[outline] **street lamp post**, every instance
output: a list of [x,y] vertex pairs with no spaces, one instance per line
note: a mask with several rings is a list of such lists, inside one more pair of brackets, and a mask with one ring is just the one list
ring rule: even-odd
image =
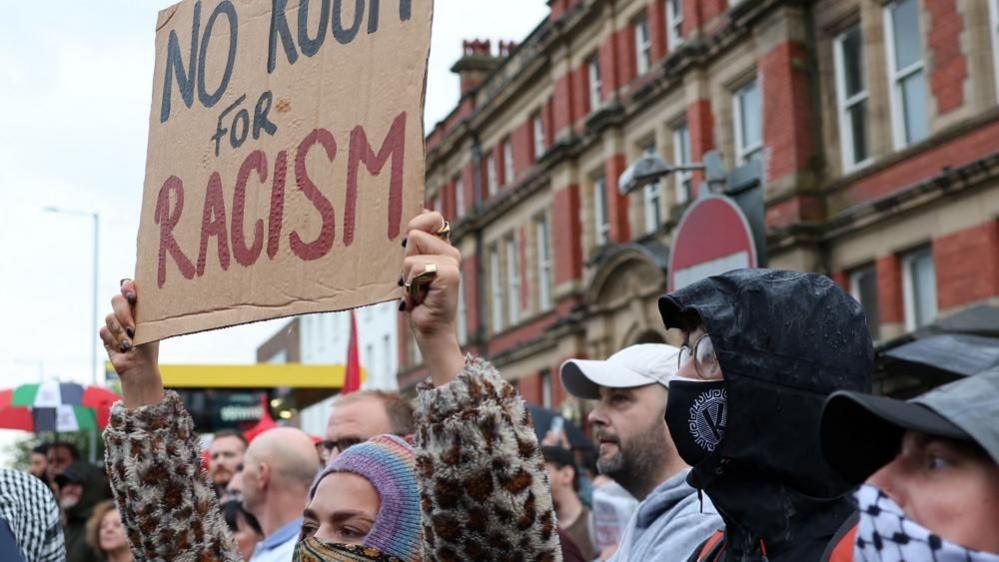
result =
[[675,165],[668,164],[657,154],[644,154],[629,166],[619,178],[619,191],[622,195],[626,195],[653,183],[675,172],[694,171],[704,171],[707,186],[725,185],[729,173],[724,166],[721,154],[716,151],[709,151],[704,154],[702,163],[683,163]]
[[[94,340],[91,351],[91,366],[92,370],[91,383],[92,387],[98,385],[100,367],[98,361],[99,335],[97,327],[99,323],[98,316],[98,286],[99,264],[99,242],[100,216],[98,212],[90,212],[68,209],[63,209],[51,206],[45,208],[45,212],[75,216],[88,217],[92,219],[93,228],[92,281],[92,311],[88,328],[94,335]],[[96,462],[96,429],[91,432],[90,453],[90,462]]]
[[684,163],[676,165],[670,165],[657,154],[645,154],[632,163],[619,177],[619,193],[626,196],[675,172],[704,170],[705,181],[699,188],[697,198],[715,194],[728,198],[741,210],[751,230],[756,252],[757,267],[765,267],[767,262],[767,252],[765,222],[764,190],[765,170],[762,162],[755,159],[729,170],[725,167],[721,152],[713,150],[704,153],[702,163]]

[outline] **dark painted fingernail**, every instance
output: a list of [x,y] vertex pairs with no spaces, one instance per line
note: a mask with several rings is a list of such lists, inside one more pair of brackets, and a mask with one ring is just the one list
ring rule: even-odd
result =
[[406,307],[406,303],[405,301],[401,301],[399,306],[399,310],[400,312],[405,311]]
[[407,244],[408,238],[403,238],[402,242],[401,244],[403,248],[406,248]]
[[129,303],[134,304],[136,301],[136,297],[134,292],[130,291],[126,293],[126,299],[127,299]]
[[132,348],[132,345],[130,341],[126,340],[122,342],[121,343],[119,348],[121,352],[125,353],[129,352]]
[[134,329],[130,327],[127,327],[126,330],[126,334],[127,334],[129,338],[134,338]]
[[122,278],[120,281],[120,286],[123,286],[125,282],[129,281],[131,279],[127,278]]
[[402,277],[400,277],[397,282],[398,286],[404,286],[404,278]]

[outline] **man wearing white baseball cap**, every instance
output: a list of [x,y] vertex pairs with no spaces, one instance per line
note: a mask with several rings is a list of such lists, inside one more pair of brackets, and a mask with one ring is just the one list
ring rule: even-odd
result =
[[676,372],[678,348],[664,344],[639,344],[620,350],[605,361],[573,359],[566,361],[561,368],[562,384],[575,397],[597,401],[589,417],[599,446],[597,466],[601,473],[609,476],[641,501],[624,532],[613,560],[683,560],[716,530],[722,527],[721,519],[707,498],[701,498],[685,480],[689,469],[678,454],[665,421],[665,414],[669,381]]

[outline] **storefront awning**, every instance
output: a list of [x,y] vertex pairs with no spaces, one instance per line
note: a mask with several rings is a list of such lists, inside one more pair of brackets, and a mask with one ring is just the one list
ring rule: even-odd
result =
[[[345,366],[341,364],[331,365],[297,364],[254,364],[250,365],[161,365],[160,369],[165,387],[179,389],[210,388],[220,389],[229,388],[314,388],[337,389],[342,387],[345,376]],[[362,369],[362,381],[366,378]]]

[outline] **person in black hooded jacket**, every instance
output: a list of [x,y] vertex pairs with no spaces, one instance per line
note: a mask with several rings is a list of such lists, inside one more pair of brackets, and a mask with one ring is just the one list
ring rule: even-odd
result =
[[103,501],[111,498],[111,491],[104,470],[83,460],[75,462],[54,479],[59,488],[59,502],[64,515],[64,528],[67,562],[98,562],[98,556],[86,541],[86,524],[96,506]]
[[722,517],[726,528],[690,556],[690,560],[725,561],[813,562],[826,559],[831,544],[855,522],[856,509],[848,494],[852,486],[826,463],[817,436],[824,399],[836,390],[869,391],[873,360],[873,348],[862,307],[824,275],[749,268],[699,281],[660,299],[659,307],[666,329],[677,328],[684,332],[685,345],[680,355],[680,370],[670,382],[666,419],[681,456],[693,468],[688,477],[689,484],[708,495]]

